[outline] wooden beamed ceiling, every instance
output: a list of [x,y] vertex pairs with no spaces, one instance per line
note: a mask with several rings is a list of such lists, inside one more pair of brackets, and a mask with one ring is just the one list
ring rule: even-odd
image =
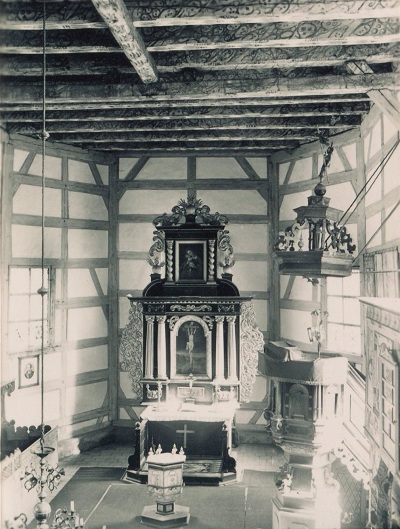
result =
[[[309,0],[266,1],[258,0],[136,0],[46,0],[46,127],[52,141],[98,150],[132,154],[192,153],[265,155],[314,141],[322,135],[331,137],[358,127],[373,102],[384,108],[388,99],[393,121],[397,118],[396,100],[390,96],[399,87],[400,34],[399,21],[400,1],[330,0],[316,2]],[[0,69],[3,80],[0,109],[3,125],[10,134],[37,136],[42,129],[43,0],[1,0],[2,60]]]

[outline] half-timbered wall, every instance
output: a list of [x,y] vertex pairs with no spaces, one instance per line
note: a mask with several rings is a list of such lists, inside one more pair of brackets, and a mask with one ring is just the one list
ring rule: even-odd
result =
[[[119,308],[120,319],[119,324],[121,333],[128,320],[129,303],[125,295],[141,296],[143,288],[150,282],[151,266],[147,263],[148,251],[153,241],[153,219],[162,212],[170,213],[172,207],[189,194],[201,199],[211,210],[229,216],[228,228],[236,261],[233,270],[233,280],[240,290],[241,295],[253,297],[258,326],[268,339],[268,308],[270,285],[269,235],[267,162],[266,158],[247,158],[240,156],[235,157],[164,157],[120,158],[117,191],[119,213],[118,218]],[[136,420],[142,410],[133,398],[129,373],[121,371],[120,376],[119,403],[119,424],[123,425],[128,420]],[[254,394],[255,400],[262,400],[265,395],[264,380],[260,379]],[[247,423],[248,414],[243,418]],[[250,419],[255,411],[250,411]]]
[[[78,149],[54,146],[49,142],[46,148],[44,199],[44,267],[49,276],[49,294],[44,297],[46,310],[44,369],[44,422],[60,425],[60,439],[104,428],[109,420],[108,384],[109,374],[109,263],[109,189],[110,165],[107,156],[88,154]],[[16,390],[6,401],[6,418],[15,420],[18,425],[41,424],[40,395],[41,299],[36,290],[41,286],[42,243],[41,238],[42,155],[40,142],[27,140],[10,143],[6,141],[4,145],[5,160],[3,178],[3,227],[4,231],[3,256],[3,350],[3,379],[16,379]],[[29,379],[28,364],[33,366],[35,373]]]

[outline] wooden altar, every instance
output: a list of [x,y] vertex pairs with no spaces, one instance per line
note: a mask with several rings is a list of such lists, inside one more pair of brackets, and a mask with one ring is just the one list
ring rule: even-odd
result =
[[[160,445],[164,451],[171,451],[174,445],[184,450],[189,460],[198,457],[217,457],[229,462],[228,452],[232,444],[235,411],[242,401],[249,401],[255,378],[259,353],[263,348],[263,337],[256,325],[251,298],[240,296],[238,289],[232,281],[233,252],[229,232],[225,229],[228,219],[223,215],[210,213],[210,208],[197,199],[189,197],[186,201],[182,200],[172,210],[172,215],[163,214],[154,220],[153,244],[150,249],[148,261],[152,266],[151,281],[144,290],[142,297],[128,296],[131,306],[129,323],[123,333],[121,347],[121,366],[130,373],[133,391],[144,408],[140,418],[147,426],[139,428],[135,461],[130,463],[130,471],[144,469],[146,453],[152,448]],[[218,274],[218,263],[223,272]]]

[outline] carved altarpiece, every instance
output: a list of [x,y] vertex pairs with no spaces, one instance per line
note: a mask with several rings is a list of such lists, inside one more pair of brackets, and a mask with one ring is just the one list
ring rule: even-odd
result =
[[[231,445],[231,434],[235,411],[241,402],[249,402],[256,374],[259,353],[263,350],[263,335],[257,327],[251,298],[240,296],[238,289],[232,281],[233,251],[228,230],[224,229],[229,220],[223,215],[210,213],[210,208],[197,199],[190,198],[186,201],[181,200],[172,210],[172,215],[163,214],[154,220],[155,231],[148,261],[152,267],[151,281],[144,290],[141,298],[128,297],[131,305],[128,324],[123,332],[120,350],[120,368],[130,374],[132,392],[140,404],[147,407],[141,415],[141,419],[162,423],[182,421],[182,430],[188,420],[201,424],[219,422],[227,429],[227,443]],[[153,432],[153,439],[147,443],[162,442]],[[189,440],[185,448],[190,456],[191,446]],[[218,275],[218,265],[223,270]],[[173,435],[168,437],[173,442]]]

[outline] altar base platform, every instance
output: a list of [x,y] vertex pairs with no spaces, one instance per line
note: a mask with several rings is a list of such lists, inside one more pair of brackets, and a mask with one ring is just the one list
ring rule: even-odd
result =
[[154,527],[177,528],[188,525],[190,517],[189,507],[181,506],[175,504],[174,512],[167,514],[161,514],[157,512],[155,505],[147,506],[143,509],[141,517],[141,523],[147,525]]

